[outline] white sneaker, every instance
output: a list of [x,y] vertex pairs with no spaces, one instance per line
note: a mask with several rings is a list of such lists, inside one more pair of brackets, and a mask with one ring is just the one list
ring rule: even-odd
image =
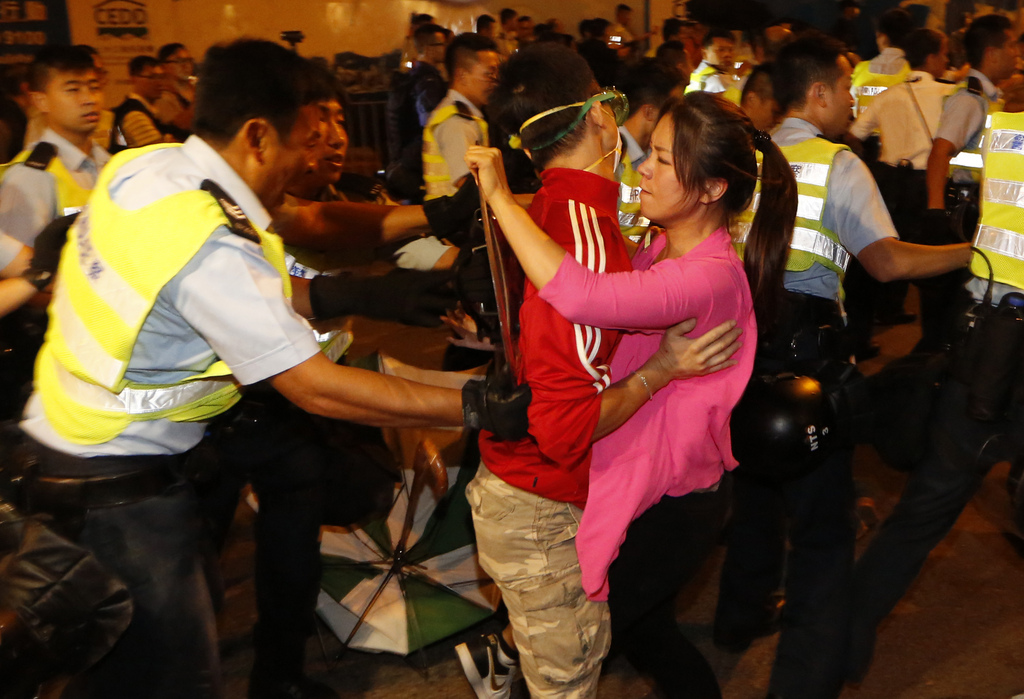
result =
[[463,669],[465,675],[478,699],[506,699],[510,697],[513,683],[518,679],[520,671],[518,661],[508,656],[501,648],[497,638],[494,634],[486,634],[469,643],[462,643],[456,646],[455,650]]

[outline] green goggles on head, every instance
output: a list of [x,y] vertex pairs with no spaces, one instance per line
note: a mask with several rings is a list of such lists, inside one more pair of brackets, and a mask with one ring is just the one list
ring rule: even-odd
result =
[[509,145],[514,148],[522,148],[522,134],[527,127],[543,118],[566,109],[579,107],[579,113],[566,128],[553,137],[542,143],[532,146],[530,150],[538,150],[548,147],[564,137],[574,129],[584,118],[594,104],[605,103],[613,112],[617,126],[622,126],[629,114],[628,100],[624,94],[614,89],[605,89],[585,101],[556,107],[540,113],[528,119],[521,125],[519,133],[509,137]]

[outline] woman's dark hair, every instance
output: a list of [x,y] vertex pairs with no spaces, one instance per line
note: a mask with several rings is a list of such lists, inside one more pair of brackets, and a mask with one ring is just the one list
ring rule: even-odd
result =
[[747,208],[753,196],[758,178],[757,150],[762,153],[760,202],[745,242],[744,264],[752,294],[759,329],[766,332],[774,325],[783,290],[783,277],[797,210],[797,185],[789,163],[768,135],[755,129],[749,118],[733,103],[715,94],[694,91],[683,98],[671,98],[662,109],[661,116],[671,118],[674,137],[672,151],[677,178],[686,189],[696,192],[705,191],[713,179],[724,180],[728,187],[720,200],[726,217],[730,221]]

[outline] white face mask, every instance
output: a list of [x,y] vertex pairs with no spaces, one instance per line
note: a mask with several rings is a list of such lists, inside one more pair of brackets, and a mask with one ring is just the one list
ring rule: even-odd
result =
[[616,127],[617,142],[614,148],[603,155],[593,163],[583,170],[590,172],[610,156],[614,155],[613,172],[617,172],[621,160],[623,143],[621,133]]

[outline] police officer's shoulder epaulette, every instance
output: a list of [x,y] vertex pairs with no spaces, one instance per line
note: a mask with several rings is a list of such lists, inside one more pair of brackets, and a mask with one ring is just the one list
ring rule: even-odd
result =
[[57,150],[55,144],[43,141],[39,141],[35,146],[27,158],[24,162],[25,165],[32,168],[45,171],[49,166],[53,159],[57,154]]
[[980,79],[975,76],[969,76],[967,82],[967,90],[976,95],[984,97],[983,87]]
[[214,197],[224,212],[229,222],[229,229],[235,234],[257,243],[261,242],[259,235],[240,207],[218,184],[209,179],[202,181],[200,189],[209,193]]
[[456,108],[457,113],[460,117],[471,120],[476,118],[468,105],[461,101],[457,101],[453,103]]

